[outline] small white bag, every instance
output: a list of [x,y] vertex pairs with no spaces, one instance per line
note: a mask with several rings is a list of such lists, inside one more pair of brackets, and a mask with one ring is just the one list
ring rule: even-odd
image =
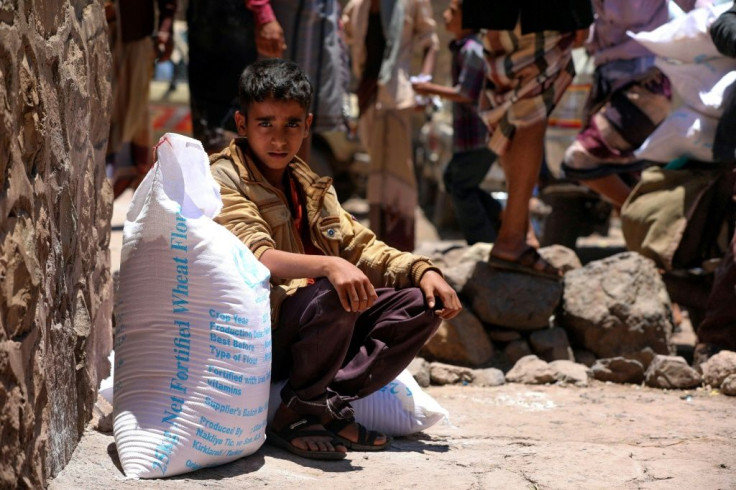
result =
[[[354,409],[356,421],[371,430],[375,430],[390,436],[404,436],[424,430],[444,420],[449,424],[449,413],[432,397],[422,390],[408,370],[403,370],[395,380],[379,390],[364,398],[350,402]],[[280,392],[286,382],[272,383],[269,407],[269,423],[272,419],[281,401]]]

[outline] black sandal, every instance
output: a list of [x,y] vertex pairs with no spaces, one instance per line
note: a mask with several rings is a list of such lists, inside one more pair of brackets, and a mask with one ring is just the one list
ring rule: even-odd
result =
[[[324,425],[327,430],[331,432],[334,438],[340,443],[346,446],[349,450],[364,451],[381,451],[387,449],[391,444],[392,438],[376,431],[366,429],[363,425],[357,423],[353,417],[349,419],[334,419]],[[354,423],[358,425],[358,441],[354,442],[338,434],[341,430]],[[376,439],[381,436],[386,437],[386,442],[382,444],[374,444]]]
[[[532,247],[527,247],[522,253],[517,260],[505,259],[491,255],[488,260],[488,264],[495,269],[526,274],[558,281],[562,279],[562,274],[561,270],[553,266],[542,257],[536,249]],[[536,268],[537,264],[542,264],[542,268]]]
[[306,427],[312,425],[321,425],[319,417],[307,416],[291,423],[279,430],[275,430],[270,424],[266,429],[266,441],[271,444],[286,450],[296,455],[306,458],[324,460],[340,460],[345,458],[347,453],[342,451],[313,451],[306,449],[301,449],[295,446],[291,443],[294,439],[308,437],[329,437],[333,446],[345,445],[340,438],[336,437],[333,433],[325,429],[300,429],[300,427]]

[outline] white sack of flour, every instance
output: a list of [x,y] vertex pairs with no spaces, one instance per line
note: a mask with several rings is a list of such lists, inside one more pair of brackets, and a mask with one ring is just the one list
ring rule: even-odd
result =
[[158,144],[158,161],[135,193],[127,215],[124,229],[115,339],[114,394],[114,434],[119,457],[127,477],[148,478],[165,477],[231,461],[255,452],[264,443],[271,370],[271,342],[268,271],[234,235],[212,220],[222,207],[218,186],[210,174],[208,158],[197,140],[169,133]]

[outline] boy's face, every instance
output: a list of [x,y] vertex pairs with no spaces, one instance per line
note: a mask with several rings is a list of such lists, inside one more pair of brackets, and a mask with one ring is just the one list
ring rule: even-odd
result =
[[462,19],[461,4],[460,0],[450,0],[448,7],[443,12],[443,18],[445,22],[445,29],[452,34],[458,35],[463,32],[462,25]]
[[247,137],[250,148],[259,161],[266,168],[261,168],[265,175],[283,171],[299,150],[303,141],[308,135],[312,120],[312,116],[296,101],[281,101],[270,98],[260,102],[251,102],[246,116],[239,111],[234,115],[239,136]]

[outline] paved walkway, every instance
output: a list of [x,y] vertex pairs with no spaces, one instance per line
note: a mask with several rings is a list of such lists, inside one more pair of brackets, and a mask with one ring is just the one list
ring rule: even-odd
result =
[[509,384],[492,389],[467,386],[431,387],[428,391],[450,412],[452,425],[437,425],[420,434],[395,440],[392,449],[381,453],[352,453],[341,462],[317,462],[303,459],[266,445],[253,455],[222,466],[162,480],[126,480],[119,466],[112,435],[87,430],[69,465],[50,484],[51,490],[153,488],[185,490],[199,488],[294,488],[307,489],[346,488],[393,489],[416,488],[425,490],[472,489],[736,489],[736,399],[703,390],[687,392],[658,390],[596,382],[587,388]]

